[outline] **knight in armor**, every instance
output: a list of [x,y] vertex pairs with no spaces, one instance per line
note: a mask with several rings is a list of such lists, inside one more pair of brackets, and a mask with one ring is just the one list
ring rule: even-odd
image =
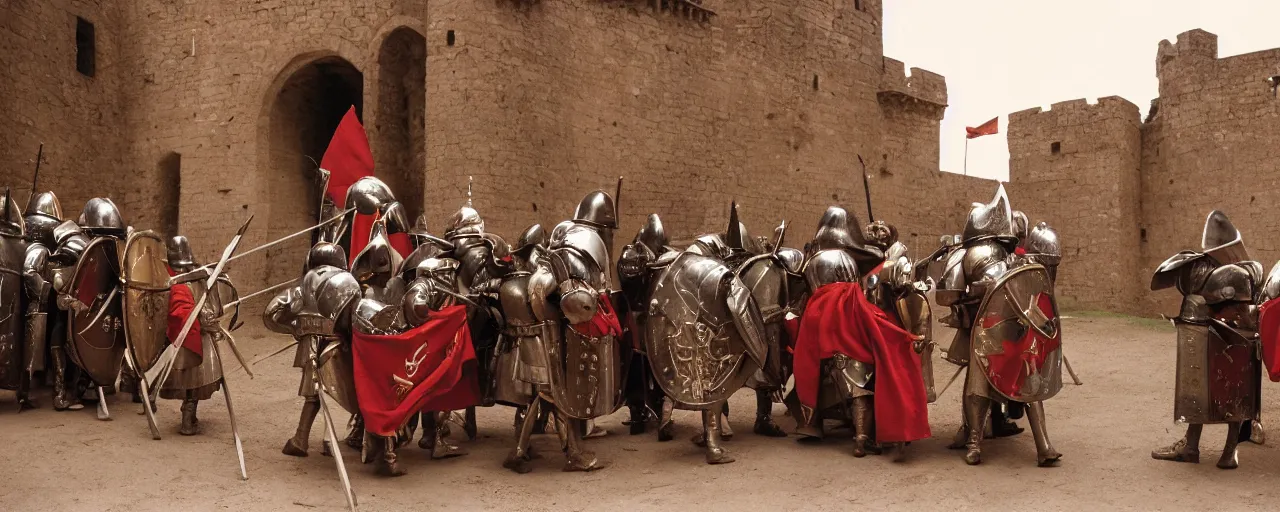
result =
[[[73,403],[90,384],[98,389],[100,419],[110,419],[103,402],[106,392],[113,384],[123,362],[124,336],[123,324],[118,315],[121,309],[119,293],[111,294],[109,289],[93,289],[118,278],[118,248],[131,231],[116,205],[108,198],[97,197],[89,200],[75,223],[65,222],[55,229],[55,238],[59,246],[52,256],[56,262],[75,264],[72,280],[83,279],[79,282],[68,282],[64,288],[58,289],[57,307],[67,312],[74,337],[68,345],[71,358],[82,371],[72,390],[64,390],[63,394],[72,393],[63,403]],[[88,327],[102,330],[103,339],[94,342],[84,341],[82,348],[76,348]],[[81,274],[84,259],[90,256],[90,250],[102,275]],[[124,372],[124,385],[130,385],[136,377],[130,372]],[[80,300],[80,296],[93,296],[93,304],[86,304]],[[101,343],[110,343],[110,350],[102,350]],[[59,364],[57,350],[55,354],[55,370]],[[58,403],[55,379],[55,409]],[[142,401],[135,393],[135,402]],[[96,244],[100,249],[92,249]]]
[[[56,297],[53,292],[55,272],[63,272],[61,266],[51,261],[53,252],[58,247],[54,231],[63,222],[60,204],[53,192],[44,192],[32,196],[28,203],[24,217],[27,246],[23,263],[23,286],[26,303],[25,314],[26,318],[25,341],[26,369],[29,381],[33,383],[37,372],[45,372],[54,374],[55,390],[54,402],[55,409],[67,409],[71,404],[64,403],[66,362],[65,355],[54,359],[54,370],[50,372],[45,369],[46,352],[62,353],[65,336],[65,315],[56,307]],[[24,407],[33,406],[29,399],[22,401]]]
[[[643,434],[650,419],[660,419],[659,440],[664,442],[674,438],[674,423],[670,417],[671,410],[663,392],[658,385],[641,343],[635,342],[640,335],[639,328],[647,310],[648,284],[659,269],[672,261],[679,251],[670,245],[660,218],[657,214],[650,214],[632,242],[624,247],[618,260],[617,267],[620,288],[627,305],[623,324],[625,334],[631,342],[635,352],[627,373],[628,378],[626,389],[630,431],[632,435]],[[658,418],[652,418],[657,411],[662,411]]]
[[[956,329],[956,335],[944,359],[967,369],[962,407],[964,420],[951,447],[966,449],[965,461],[972,465],[981,463],[981,445],[994,405],[1007,406],[1010,411],[1026,410],[1037,449],[1037,461],[1040,466],[1053,466],[1061,457],[1048,440],[1043,402],[1061,389],[1061,336],[1050,270],[1020,255],[1018,230],[1025,233],[1025,215],[1016,221],[1002,185],[991,203],[973,205],[958,244],[945,254],[944,270],[935,295],[938,305],[951,307],[951,314],[941,322]],[[1013,345],[1015,349],[1005,350],[1001,344]],[[1003,415],[995,414],[996,421],[1005,421]]]
[[868,300],[860,283],[885,263],[885,253],[867,241],[856,220],[841,207],[827,208],[820,222],[803,269],[811,293],[801,318],[795,351],[795,380],[802,421],[798,433],[806,437],[821,437],[821,418],[831,399],[821,400],[822,388],[830,385],[828,393],[839,407],[847,403],[851,409],[855,436],[854,456],[878,452],[878,446],[888,445],[901,455],[901,444],[929,437],[927,401],[917,343],[923,338],[900,327],[880,308]]
[[587,195],[579,204],[572,220],[558,225],[551,238],[549,252],[530,278],[529,293],[535,319],[542,325],[548,361],[549,393],[555,406],[557,421],[563,425],[567,471],[590,471],[603,467],[596,457],[581,446],[587,420],[611,414],[619,407],[623,398],[624,370],[633,348],[622,345],[622,331],[616,311],[610,274],[612,235],[617,226],[617,213],[613,198],[603,191],[596,191]]
[[1242,423],[1258,418],[1261,367],[1254,341],[1258,330],[1258,304],[1273,298],[1280,287],[1269,281],[1270,288],[1260,288],[1262,265],[1251,258],[1238,231],[1224,213],[1215,210],[1208,215],[1203,231],[1201,252],[1183,251],[1169,258],[1157,268],[1152,278],[1151,290],[1175,287],[1183,296],[1178,316],[1173,320],[1177,331],[1177,373],[1175,381],[1174,419],[1188,424],[1185,436],[1172,445],[1154,450],[1151,456],[1158,460],[1198,463],[1200,439],[1204,425],[1226,423],[1228,427],[1226,442],[1217,467],[1231,470],[1238,466],[1237,446]]
[[[222,327],[221,320],[224,301],[235,300],[222,294],[234,294],[234,285],[225,273],[218,276],[216,285],[211,289],[206,287],[206,275],[195,271],[201,267],[194,259],[186,236],[173,236],[168,243],[167,259],[171,275],[183,274],[183,278],[171,286],[167,335],[172,343],[181,334],[180,330],[190,314],[197,314],[197,322],[193,323],[173,364],[173,369],[160,389],[160,398],[182,401],[180,434],[189,436],[199,434],[199,424],[196,413],[199,402],[210,398],[223,385],[224,371],[216,342],[231,335]],[[193,311],[198,299],[209,294],[199,312]]]
[[[336,309],[329,301],[353,300],[348,295],[359,296],[359,285],[347,270],[347,258],[344,250],[336,244],[329,242],[319,242],[309,250],[304,266],[305,276],[300,284],[282,291],[269,302],[263,313],[264,324],[270,331],[292,335],[297,342],[293,366],[302,370],[298,394],[304,401],[295,435],[286,441],[282,452],[288,456],[307,457],[311,428],[321,408],[318,395],[319,385],[315,363],[318,350],[330,343],[340,342],[338,326],[330,320],[340,317],[342,304]],[[307,296],[312,290],[303,285],[321,283],[327,277],[339,287],[331,288],[335,295],[322,297]],[[321,298],[330,319],[312,310],[319,307]],[[327,451],[332,449],[326,442],[324,447]],[[354,291],[346,290],[352,285],[356,286]]]
[[[764,323],[751,292],[724,261],[693,252],[664,251],[660,257],[648,260],[655,251],[649,246],[665,247],[665,240],[642,229],[635,243],[627,248],[618,271],[624,279],[638,281],[623,286],[641,292],[637,304],[636,328],[654,379],[666,397],[663,414],[664,427],[669,424],[671,408],[696,410],[702,413],[703,430],[693,441],[706,449],[706,459],[709,464],[721,464],[735,461],[721,445],[725,401],[761,369],[768,354]],[[658,225],[652,216],[648,227]],[[655,239],[646,245],[645,238]]]

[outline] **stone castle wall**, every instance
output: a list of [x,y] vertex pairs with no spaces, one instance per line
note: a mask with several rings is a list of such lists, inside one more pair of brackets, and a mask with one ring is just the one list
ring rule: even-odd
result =
[[[593,188],[612,190],[623,175],[621,242],[628,240],[648,213],[659,212],[675,240],[725,227],[730,200],[738,199],[746,223],[761,236],[785,219],[791,222],[788,245],[804,244],[825,206],[839,203],[866,220],[857,156],[866,160],[877,217],[889,220],[927,252],[936,246],[936,235],[957,231],[968,202],[989,197],[995,184],[938,172],[938,125],[947,101],[945,79],[882,56],[880,0],[705,0],[714,17],[689,4],[638,0],[359,2],[331,0],[232,0],[205,2],[63,0],[51,2],[15,1],[0,6],[4,77],[1,114],[13,129],[0,130],[5,183],[27,188],[37,140],[46,142],[45,186],[57,190],[72,217],[90,195],[110,195],[136,228],[186,233],[199,257],[213,259],[243,218],[255,216],[245,247],[306,227],[316,221],[314,169],[342,112],[354,104],[369,134],[378,170],[411,212],[422,211],[437,233],[464,200],[467,176],[474,176],[475,202],[492,231],[511,237],[530,222],[554,223],[568,217],[579,199]],[[305,237],[237,265],[235,276],[252,285],[295,277],[308,241]],[[75,73],[74,20],[78,14],[96,23],[98,74],[91,79]]]

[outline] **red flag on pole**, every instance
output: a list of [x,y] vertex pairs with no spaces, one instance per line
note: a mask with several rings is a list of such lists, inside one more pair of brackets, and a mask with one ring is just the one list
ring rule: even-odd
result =
[[320,167],[331,173],[326,192],[330,199],[338,206],[345,203],[347,189],[359,179],[366,176],[373,176],[374,163],[366,133],[356,116],[354,105],[346,113],[335,131],[322,159]]
[[987,135],[998,134],[998,116],[976,127],[966,127],[967,138],[971,139]]

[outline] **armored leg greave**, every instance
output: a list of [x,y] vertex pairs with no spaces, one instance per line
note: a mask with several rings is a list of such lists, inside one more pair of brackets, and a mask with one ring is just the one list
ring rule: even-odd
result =
[[878,455],[879,451],[875,446],[871,435],[874,423],[874,395],[864,395],[853,399],[852,409],[855,434],[853,456],[858,457],[863,457],[870,452]]
[[713,407],[710,409],[702,411],[702,415],[706,448],[706,459],[708,464],[722,464],[734,462],[734,458],[728,454],[721,444],[721,418],[722,414],[720,408]]
[[1241,429],[1241,423],[1237,422],[1228,424],[1228,432],[1226,438],[1226,442],[1221,456],[1216,466],[1221,469],[1234,469],[1238,467],[1238,462],[1237,447],[1239,440],[1238,433]]
[[364,422],[361,414],[355,414],[353,424],[348,434],[345,439],[345,442],[349,447],[357,449],[362,449],[364,437]]
[[301,457],[306,457],[308,454],[308,448],[310,432],[315,419],[320,410],[320,405],[318,397],[312,396],[305,399],[301,412],[297,429],[294,436],[287,441],[281,452],[287,455]]
[[565,446],[566,463],[563,471],[592,471],[605,467],[599,461],[594,453],[584,450],[582,444],[586,421],[567,418],[562,422],[565,433]]
[[673,415],[674,403],[669,399],[665,399],[662,404],[659,430],[657,439],[661,442],[669,441],[674,438],[674,424]]
[[968,428],[966,444],[967,451],[964,458],[967,464],[976,465],[981,463],[981,443],[985,434],[986,422],[990,416],[991,400],[980,395],[974,394],[967,394],[964,398],[964,415]]
[[51,357],[53,364],[54,381],[53,388],[53,406],[55,410],[81,409],[83,406],[80,402],[79,395],[73,395],[67,391],[67,366],[66,355],[63,348],[59,346],[55,346],[51,348]]
[[769,391],[761,390],[756,390],[756,401],[757,407],[756,418],[753,430],[754,434],[772,437],[786,437],[787,433],[780,428],[773,420],[772,415],[773,400]]
[[405,475],[406,471],[398,465],[396,449],[397,442],[394,436],[389,437],[375,436],[376,442],[380,447],[381,451],[381,456],[374,471],[381,476],[393,477]]
[[[420,448],[431,450],[433,459],[442,459],[466,455],[467,451],[451,442],[447,439],[449,432],[448,423],[451,411],[424,413],[424,419],[423,436],[419,443]],[[430,417],[432,428],[426,426]]]
[[1062,455],[1054,449],[1048,437],[1043,402],[1033,402],[1026,405],[1027,416],[1037,449],[1037,462],[1039,466],[1044,467],[1055,465]]
[[521,474],[526,473],[532,470],[529,464],[532,458],[530,438],[533,432],[533,428],[541,411],[541,400],[535,398],[532,404],[527,407],[525,415],[518,428],[516,445],[502,465],[506,468]]
[[1186,435],[1181,439],[1172,445],[1156,449],[1152,453],[1153,459],[1180,462],[1199,463],[1199,444],[1203,426],[1199,424],[1190,424],[1187,429]]
[[[1013,436],[1021,433],[1025,430],[1010,419],[1010,415],[1006,415],[1005,407],[995,406],[993,405],[990,416],[992,437],[996,438]],[[1012,409],[1018,405],[1011,402],[1008,407]]]
[[185,436],[197,435],[199,432],[198,422],[196,412],[198,404],[198,400],[191,398],[185,398],[181,406],[181,411],[182,415],[179,433]]
[[473,441],[477,438],[478,430],[476,420],[476,409],[475,405],[467,408],[465,412],[463,430],[469,440]]
[[820,414],[812,408],[802,405],[801,404],[800,409],[802,418],[797,427],[796,432],[801,441],[810,440],[819,440],[823,438],[822,421]]
[[722,414],[719,420],[720,435],[723,440],[727,441],[731,440],[734,434],[729,422],[729,409],[727,401],[724,404]]

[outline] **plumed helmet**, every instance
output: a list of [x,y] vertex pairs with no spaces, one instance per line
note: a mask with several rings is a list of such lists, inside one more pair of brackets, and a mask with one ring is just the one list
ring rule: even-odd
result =
[[477,211],[469,204],[462,207],[453,215],[448,228],[445,233],[445,237],[450,240],[454,240],[462,238],[475,238],[483,236],[485,229],[484,220]]
[[636,235],[635,242],[642,244],[654,254],[660,254],[669,243],[663,224],[658,214],[654,213],[649,215],[645,223],[639,230]]
[[1007,243],[1012,243],[1016,241],[1013,218],[1007,193],[1001,183],[995,196],[991,202],[986,204],[975,203],[969,213],[962,236],[963,243],[968,244],[983,240],[994,239]]
[[185,236],[178,235],[173,237],[168,241],[167,248],[167,258],[169,266],[175,270],[180,271],[184,271],[192,268],[196,266],[188,240]]
[[340,246],[330,242],[319,242],[312,247],[308,253],[305,266],[307,271],[325,265],[336,267],[345,270],[348,268],[346,251]]
[[600,228],[617,229],[616,207],[613,198],[603,190],[596,190],[586,195],[578,205],[573,218],[574,222]]
[[520,235],[512,252],[519,253],[532,249],[536,246],[541,246],[545,247],[548,243],[548,237],[546,232],[540,224],[536,223],[527,227]]
[[394,195],[386,184],[377,178],[371,176],[367,176],[358,180],[348,188],[345,201],[345,209],[355,207],[360,214],[371,215],[379,212],[385,205],[395,201]]
[[10,192],[6,188],[6,194],[2,197],[3,204],[0,204],[0,233],[14,237],[26,237],[26,232],[25,223],[20,210],[11,196]]
[[126,235],[127,228],[119,209],[109,198],[98,197],[88,200],[77,222],[85,232],[97,236],[109,236],[122,237]]
[[1223,211],[1213,210],[1207,217],[1202,236],[1202,250],[1221,264],[1229,264],[1247,261],[1251,259],[1238,230]]

